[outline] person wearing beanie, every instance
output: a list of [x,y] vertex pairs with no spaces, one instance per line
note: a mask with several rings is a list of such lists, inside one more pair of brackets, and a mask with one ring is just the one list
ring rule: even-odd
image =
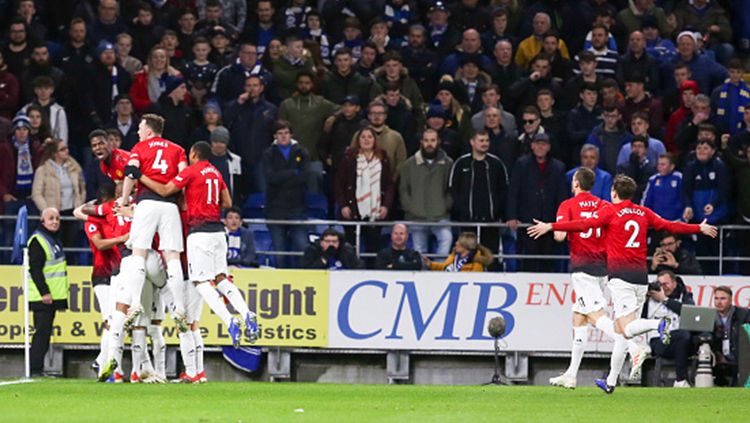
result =
[[[31,198],[31,191],[34,173],[42,153],[40,142],[31,140],[30,135],[31,124],[27,116],[19,113],[12,121],[11,132],[7,139],[0,141],[0,201],[0,212],[11,214],[16,214],[18,209],[23,205],[29,206],[30,212],[34,207]],[[5,237],[3,245],[10,245],[15,222],[6,220],[4,229]]]
[[700,89],[701,93],[710,93],[714,88],[722,83],[728,76],[728,72],[723,66],[704,54],[701,54],[695,33],[691,31],[682,31],[677,38],[677,46],[678,54],[673,60],[671,64],[664,69],[665,74],[663,80],[667,83],[665,91],[676,90],[674,78],[670,78],[676,66],[681,63],[688,65],[691,73],[691,79],[697,82]]
[[218,102],[211,100],[206,102],[202,109],[202,121],[201,125],[194,129],[190,137],[190,144],[192,145],[196,142],[209,140],[213,131],[222,124],[222,112]]
[[117,62],[117,56],[115,52],[115,45],[103,39],[96,48],[96,54],[92,63],[87,66],[85,86],[90,87],[80,93],[83,97],[81,104],[83,108],[82,112],[90,119],[93,127],[100,127],[111,119],[113,110],[115,106],[115,99],[129,91],[132,81],[130,74]]
[[240,156],[230,151],[228,147],[230,143],[230,132],[225,126],[216,126],[210,133],[208,138],[211,145],[211,155],[208,160],[214,166],[219,170],[233,198],[236,199],[237,187],[240,182],[240,178],[242,174],[242,165]]
[[178,144],[187,150],[190,148],[190,135],[196,126],[196,118],[193,109],[185,103],[184,98],[187,92],[187,88],[185,80],[179,76],[167,76],[165,79],[165,90],[157,102],[150,108],[149,112],[161,115],[165,120],[165,124],[162,137]]

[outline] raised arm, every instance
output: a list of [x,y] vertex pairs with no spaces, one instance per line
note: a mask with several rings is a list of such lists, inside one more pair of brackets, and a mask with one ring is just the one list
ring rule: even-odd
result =
[[181,189],[176,186],[172,181],[168,182],[166,185],[161,183],[157,182],[145,175],[141,175],[139,182],[143,183],[146,187],[163,197],[168,197],[178,193]]
[[680,222],[673,222],[664,219],[654,212],[646,208],[646,214],[650,226],[658,231],[666,231],[677,234],[695,234],[700,233],[715,238],[718,232],[715,226],[707,224],[707,220],[705,219],[699,224],[688,224]]

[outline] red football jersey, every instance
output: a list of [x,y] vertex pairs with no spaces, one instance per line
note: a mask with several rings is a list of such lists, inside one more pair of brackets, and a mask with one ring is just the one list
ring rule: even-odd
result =
[[649,228],[668,231],[672,233],[683,234],[700,232],[700,226],[696,224],[688,224],[664,220],[648,208],[637,205],[628,200],[617,204],[613,204],[603,208],[594,214],[591,218],[551,224],[553,230],[578,231],[584,231],[593,228],[602,227],[605,231],[608,273],[610,278],[618,278],[631,283],[644,285],[648,283],[647,262],[647,232]]
[[187,225],[190,231],[197,229],[206,224],[221,222],[221,192],[227,188],[219,171],[205,159],[186,168],[171,181],[177,188],[184,188],[187,208]]
[[98,234],[105,239],[110,238],[105,228],[109,225],[105,218],[94,216],[89,216],[86,221],[85,226],[85,232],[90,244],[90,247],[94,257],[92,276],[93,279],[102,278],[107,278],[112,276],[114,270],[119,268],[121,257],[118,249],[114,248],[102,251],[97,249],[92,241],[93,237]]
[[118,237],[129,233],[132,219],[120,216],[116,216],[113,210],[115,205],[115,200],[96,206],[96,214],[106,219],[109,227],[110,234],[107,235],[106,238]]
[[130,157],[130,153],[124,150],[114,148],[108,161],[100,161],[100,168],[103,173],[113,181],[119,181],[124,179],[124,171]]
[[[601,228],[590,228],[584,232],[574,232],[567,234],[573,272],[583,272],[595,276],[606,276],[606,250]],[[561,203],[556,214],[558,222],[565,222],[580,219],[587,219],[608,203],[593,195],[589,192],[582,192],[574,197],[566,200]]]
[[[141,163],[139,167],[142,173],[158,183],[165,184],[175,178],[179,172],[178,166],[182,163],[187,163],[185,151],[182,147],[172,142],[162,138],[157,137],[141,141],[134,146],[130,153],[130,160],[136,159]],[[150,190],[142,184],[138,184],[137,199],[147,198],[152,199],[164,199]]]

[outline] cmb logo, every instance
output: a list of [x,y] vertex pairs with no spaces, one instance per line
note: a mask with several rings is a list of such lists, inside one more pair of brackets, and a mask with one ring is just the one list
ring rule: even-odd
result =
[[412,274],[413,280],[403,281],[405,274],[399,274],[401,280],[385,278],[363,280],[345,280],[331,273],[331,325],[329,333],[332,346],[339,343],[388,348],[430,348],[471,349],[466,347],[480,340],[482,345],[492,338],[487,334],[486,324],[492,317],[501,316],[506,320],[506,331],[504,337],[511,335],[516,325],[516,320],[511,309],[518,299],[518,291],[512,284],[498,281],[456,281],[457,274],[440,274],[451,278],[436,278],[436,274]]

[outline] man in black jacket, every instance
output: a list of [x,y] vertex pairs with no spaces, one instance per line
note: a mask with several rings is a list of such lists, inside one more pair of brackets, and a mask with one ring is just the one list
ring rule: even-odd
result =
[[[507,222],[510,228],[515,230],[519,223],[532,223],[534,218],[544,221],[555,221],[557,208],[568,194],[565,184],[565,171],[564,164],[560,161],[551,157],[549,153],[551,149],[549,136],[545,133],[537,133],[531,144],[532,153],[521,157],[516,161],[511,174],[507,205]],[[520,249],[524,254],[552,254],[554,250],[554,239],[550,233],[536,240],[531,239],[524,231],[518,231],[518,238]],[[541,260],[527,259],[522,262],[521,268],[525,271],[552,271],[552,260]]]
[[55,208],[49,208],[42,211],[41,223],[39,227],[30,238],[28,243],[29,269],[32,282],[29,287],[28,299],[30,308],[33,312],[34,324],[36,330],[33,336],[30,354],[31,358],[30,368],[32,376],[43,376],[44,358],[49,348],[50,337],[52,332],[54,319],[57,311],[67,309],[68,284],[65,257],[58,234],[60,226],[60,214]]
[[[276,122],[274,129],[274,143],[264,151],[261,163],[267,185],[266,190],[266,202],[264,210],[266,218],[281,220],[305,220],[307,183],[310,176],[309,171],[310,156],[308,151],[292,137],[291,123],[281,120]],[[307,227],[300,225],[273,225],[269,224],[274,250],[282,252],[294,251],[299,252],[304,250],[308,243],[307,238]],[[291,260],[287,257],[281,256],[278,261],[279,267],[295,267],[297,260]]]
[[192,108],[186,104],[183,100],[187,92],[187,87],[184,79],[180,77],[168,76],[166,82],[166,89],[159,99],[159,101],[151,106],[150,112],[160,115],[165,119],[165,124],[162,136],[166,139],[176,143],[188,151],[190,147],[190,135],[195,127],[196,123],[195,115]]
[[720,386],[738,386],[738,364],[740,359],[747,361],[748,357],[740,357],[739,344],[739,336],[747,336],[741,326],[745,324],[750,324],[750,309],[734,306],[732,289],[728,286],[720,286],[714,289],[714,306],[717,311],[711,345],[716,358],[716,363],[713,370],[716,384]]
[[685,275],[698,275],[702,274],[701,265],[693,254],[681,248],[681,241],[676,235],[669,233],[665,233],[662,237],[658,247],[654,253],[651,266],[651,272],[660,272],[666,270]]
[[342,269],[358,269],[363,268],[363,264],[356,254],[353,247],[349,244],[343,241],[343,235],[334,229],[330,228],[324,231],[319,241],[311,244],[305,249],[302,261],[302,268],[309,269],[327,269],[331,270]]
[[[499,222],[503,219],[508,185],[508,176],[507,170],[501,159],[494,155],[489,153],[490,145],[489,134],[484,130],[479,130],[470,140],[471,152],[460,157],[454,163],[449,179],[449,185],[454,203],[453,208],[454,220],[462,222]],[[481,228],[481,235],[482,244],[489,248],[494,254],[498,254],[500,242],[500,233],[497,227]],[[476,227],[470,227],[465,230],[476,231]]]
[[671,342],[666,346],[656,331],[652,331],[647,334],[652,352],[654,356],[675,359],[676,377],[673,387],[691,387],[687,381],[688,359],[692,349],[691,335],[689,331],[679,329],[679,318],[683,304],[691,305],[695,304],[692,293],[688,291],[681,279],[669,270],[663,270],[658,273],[657,280],[660,285],[660,289],[653,289],[650,285],[647,294],[649,299],[643,306],[642,317],[647,319],[669,317],[671,318],[670,336]]
[[407,226],[401,223],[393,224],[391,232],[391,243],[390,247],[385,248],[378,252],[375,264],[375,268],[381,270],[422,270],[422,258],[420,253],[411,248],[407,248],[407,242],[409,238],[409,232]]

